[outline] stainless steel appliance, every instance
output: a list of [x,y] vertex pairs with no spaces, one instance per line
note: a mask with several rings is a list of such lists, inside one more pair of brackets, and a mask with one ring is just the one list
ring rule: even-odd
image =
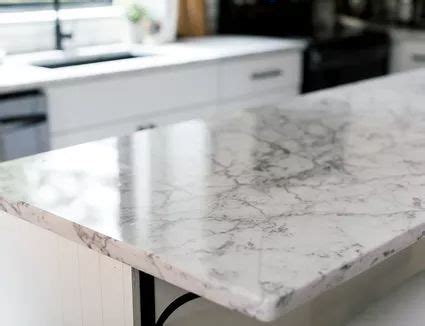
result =
[[45,151],[49,150],[49,137],[47,121],[46,104],[45,97],[39,91],[28,91],[16,93],[0,95],[0,161],[5,161],[39,153]]

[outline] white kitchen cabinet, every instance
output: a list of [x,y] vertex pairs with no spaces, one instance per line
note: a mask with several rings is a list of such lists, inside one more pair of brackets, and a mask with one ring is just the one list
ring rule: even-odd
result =
[[421,68],[425,68],[425,32],[421,39],[419,38],[394,38],[393,42],[391,60],[391,64],[390,69],[392,73],[416,69]]
[[144,115],[160,114],[167,110],[211,103],[215,101],[217,96],[217,64],[201,64],[197,63],[166,69],[159,69],[152,71],[128,73],[110,77],[100,77],[87,81],[77,81],[47,88],[46,92],[48,97],[50,128],[53,134],[68,132],[73,130],[77,131],[95,127],[110,123],[119,123],[127,119]]
[[301,54],[297,51],[291,52],[279,52],[268,54],[263,54],[250,57],[228,60],[220,64],[219,69],[219,101],[224,101],[281,91],[284,92],[287,88],[298,90],[301,82]]
[[220,101],[217,109],[223,112],[226,110],[232,110],[256,108],[260,108],[266,106],[275,105],[285,103],[289,101],[298,95],[299,91],[298,87],[294,86],[295,87],[288,87],[281,90],[277,90],[246,96],[241,97],[230,100]]
[[161,112],[163,114],[140,116],[134,117],[123,122],[102,124],[93,128],[85,128],[81,130],[55,134],[51,139],[51,144],[52,148],[61,148],[78,144],[90,141],[98,140],[114,136],[122,136],[131,134],[138,131],[169,124],[192,119],[207,117],[217,111],[217,107],[214,103],[213,105],[202,105],[184,109],[178,109],[172,110],[170,114],[169,111]]
[[106,124],[97,126],[93,128],[85,128],[85,130],[79,130],[66,133],[54,134],[51,139],[51,145],[54,149],[66,147],[90,141],[98,140],[111,137],[112,136],[121,136],[132,133],[139,130],[143,127],[148,127],[148,122],[139,122],[136,118],[129,121],[123,122]]
[[79,81],[46,88],[49,107],[49,118],[52,148],[59,148],[109,137],[125,135],[152,126],[157,126],[197,118],[204,118],[210,115],[224,110],[250,108],[281,103],[299,94],[301,79],[301,50],[292,51],[276,51],[259,54],[229,58],[207,63],[188,64],[168,69],[158,69],[151,72],[136,72],[110,77],[101,77],[88,81]]

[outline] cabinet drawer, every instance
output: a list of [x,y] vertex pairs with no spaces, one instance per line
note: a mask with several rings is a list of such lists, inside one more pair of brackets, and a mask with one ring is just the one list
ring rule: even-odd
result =
[[254,95],[250,96],[246,96],[234,100],[230,100],[220,103],[218,107],[218,111],[229,110],[252,109],[259,109],[266,106],[277,106],[281,104],[289,101],[295,97],[299,94],[299,87],[295,85],[291,87],[286,87],[282,89],[277,91],[264,93],[259,96]]
[[217,95],[217,67],[212,64],[207,65],[197,65],[181,67],[153,72],[143,72],[110,77],[89,81],[81,81],[71,84],[66,84],[53,87],[47,89],[49,109],[50,131],[54,133],[83,130],[87,127],[93,127],[113,122],[118,123],[126,119],[143,115],[154,115],[170,109],[195,106],[206,103],[215,103]]
[[398,45],[394,46],[392,55],[393,65],[392,70],[393,72],[411,70],[425,67],[425,45],[423,42],[411,41],[401,41]]
[[220,99],[230,99],[250,94],[261,93],[268,90],[276,90],[289,85],[296,85],[300,83],[301,67],[301,53],[295,52],[281,52],[270,54],[266,54],[254,57],[228,61],[221,64],[219,68],[219,93]]
[[121,136],[132,133],[137,127],[136,123],[132,122],[125,122],[123,123],[115,124],[98,126],[95,128],[87,128],[87,130],[78,131],[74,131],[70,133],[58,134],[53,134],[50,141],[52,149],[57,149],[67,147],[84,143],[103,139],[115,136]]
[[152,116],[146,116],[134,117],[131,119],[124,122],[99,125],[94,128],[87,128],[84,130],[72,131],[68,133],[58,133],[52,134],[51,143],[52,149],[56,149],[75,145],[79,144],[111,137],[117,137],[131,134],[138,131],[142,130],[170,124],[177,123],[182,121],[207,117],[214,114],[217,109],[216,105],[211,105],[209,106],[196,106],[190,109],[178,110],[171,112],[167,111],[165,114]]
[[147,118],[135,118],[134,121],[130,121],[97,126],[96,128],[88,128],[85,130],[74,131],[69,133],[59,134],[53,134],[51,138],[51,143],[52,149],[57,149],[71,146],[112,137],[118,137],[131,134],[138,131],[155,127],[158,124]]
[[409,42],[409,44],[405,46],[405,51],[406,59],[408,62],[409,67],[415,68],[424,67],[425,67],[425,44],[421,43],[413,42]]

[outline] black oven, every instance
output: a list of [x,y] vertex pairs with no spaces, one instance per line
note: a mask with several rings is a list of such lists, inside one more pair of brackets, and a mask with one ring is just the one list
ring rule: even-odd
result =
[[311,43],[304,55],[304,63],[302,92],[305,93],[339,85],[384,75],[388,73],[390,45],[390,37],[385,33],[366,31],[358,32],[339,38],[329,39]]
[[[335,0],[221,0],[220,4],[218,29],[221,34],[236,34],[302,38],[309,42],[304,54],[303,92],[307,92],[383,75],[387,74],[390,43],[387,33],[347,27],[337,24],[337,9]],[[365,1],[365,6],[369,2]],[[366,6],[363,10],[367,10]]]
[[304,36],[311,35],[313,28],[313,1],[309,0],[220,0],[218,29],[220,34],[245,34],[275,36]]

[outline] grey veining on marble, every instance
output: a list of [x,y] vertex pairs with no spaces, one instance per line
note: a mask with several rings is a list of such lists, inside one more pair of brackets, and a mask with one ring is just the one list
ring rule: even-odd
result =
[[274,108],[270,107],[227,113],[209,121],[195,120],[139,133],[124,138],[113,138],[0,164],[0,209],[40,226],[227,307],[264,321],[272,320],[375,265],[419,240],[425,232],[425,71],[417,71],[312,94]]

